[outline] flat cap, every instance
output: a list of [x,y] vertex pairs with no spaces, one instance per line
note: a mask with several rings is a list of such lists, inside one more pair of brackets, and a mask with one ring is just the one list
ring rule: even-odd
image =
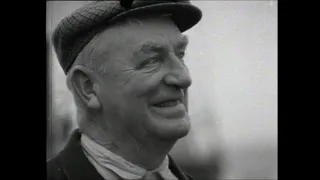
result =
[[91,2],[76,10],[66,17],[61,20],[54,31],[52,37],[52,42],[59,62],[65,74],[67,74],[74,61],[85,46],[98,32],[110,26],[115,22],[127,17],[131,17],[139,15],[158,14],[170,14],[173,21],[177,26],[181,32],[188,30],[199,22],[202,16],[201,10],[195,6],[191,4],[189,0],[117,0],[113,1],[97,1]]

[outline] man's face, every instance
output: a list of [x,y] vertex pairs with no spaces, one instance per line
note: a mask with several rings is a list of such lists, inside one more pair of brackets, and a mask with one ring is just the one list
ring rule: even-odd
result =
[[183,61],[184,52],[187,45],[187,38],[183,36],[170,19],[160,18],[150,18],[121,25],[101,33],[97,39],[97,52],[99,52],[96,58],[104,58],[105,64],[105,75],[99,76],[98,84],[99,84],[98,98],[102,106],[102,126],[107,131],[111,131],[122,137],[131,136],[140,142],[145,138],[155,138],[167,140],[174,140],[182,137],[186,135],[190,128],[189,116],[186,111],[186,99],[185,90],[191,85],[191,81],[188,70]]

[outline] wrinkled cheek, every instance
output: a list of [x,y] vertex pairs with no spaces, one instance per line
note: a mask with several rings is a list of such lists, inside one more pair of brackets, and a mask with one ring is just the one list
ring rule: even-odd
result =
[[157,94],[157,92],[161,83],[161,78],[153,76],[154,75],[146,75],[135,79],[131,81],[130,86],[131,92],[137,97],[142,99],[146,101]]
[[148,109],[148,107],[144,104],[146,103],[141,103],[135,102],[137,103],[130,103],[132,106],[128,112],[127,110],[126,118],[128,122],[127,123],[127,131],[132,133],[135,134],[145,134],[145,132],[151,122],[150,121],[150,115]]

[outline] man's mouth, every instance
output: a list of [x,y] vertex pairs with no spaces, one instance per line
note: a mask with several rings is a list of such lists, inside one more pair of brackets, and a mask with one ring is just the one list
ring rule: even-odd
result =
[[168,100],[164,101],[154,104],[154,106],[159,107],[173,107],[181,103],[181,100]]
[[177,98],[164,99],[152,104],[152,110],[159,115],[166,118],[180,118],[185,116],[186,112],[185,106],[183,104],[181,98],[177,97]]

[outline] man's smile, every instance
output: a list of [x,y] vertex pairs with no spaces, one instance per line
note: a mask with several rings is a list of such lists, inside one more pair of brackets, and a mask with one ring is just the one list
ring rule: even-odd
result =
[[167,118],[180,118],[184,116],[186,112],[186,108],[185,107],[182,103],[181,97],[177,97],[173,98],[168,98],[157,102],[152,104],[151,107],[151,109],[155,111],[158,114]]
[[154,104],[154,106],[162,108],[167,107],[173,107],[179,104],[180,102],[181,104],[181,100],[180,99],[174,100],[174,99],[172,100],[167,100]]

